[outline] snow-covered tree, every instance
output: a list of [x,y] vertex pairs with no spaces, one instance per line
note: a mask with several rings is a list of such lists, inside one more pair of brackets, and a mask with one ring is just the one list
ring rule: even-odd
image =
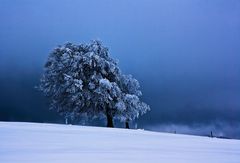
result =
[[44,94],[50,98],[52,109],[56,109],[59,113],[67,118],[69,117],[73,118],[86,117],[90,118],[103,117],[107,117],[107,127],[113,127],[113,118],[126,122],[131,121],[139,116],[139,114],[143,114],[150,109],[148,105],[140,101],[141,92],[139,90],[139,82],[131,76],[127,76],[122,74],[118,66],[116,61],[109,56],[108,49],[102,45],[101,41],[93,41],[89,44],[85,44],[75,45],[71,43],[68,43],[58,47],[51,52],[45,65],[44,73],[40,81],[39,89],[44,92]]

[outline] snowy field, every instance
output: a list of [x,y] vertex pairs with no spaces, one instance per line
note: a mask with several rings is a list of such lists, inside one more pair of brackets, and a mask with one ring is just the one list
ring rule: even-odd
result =
[[65,125],[31,123],[9,122],[0,122],[0,163],[90,163],[113,163],[117,162],[122,163],[205,163],[240,163],[240,140],[233,140],[183,135],[163,133],[152,132],[140,130],[114,129],[95,127],[89,127]]

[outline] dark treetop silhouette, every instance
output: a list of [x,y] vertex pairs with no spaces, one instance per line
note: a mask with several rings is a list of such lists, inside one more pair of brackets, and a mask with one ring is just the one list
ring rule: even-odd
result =
[[114,127],[113,120],[114,118],[126,123],[126,128],[129,128],[129,121],[133,120],[150,110],[150,107],[146,104],[140,101],[141,92],[139,82],[130,75],[126,75],[122,74],[116,61],[109,56],[108,49],[102,45],[101,41],[93,41],[89,44],[85,44],[75,45],[71,43],[68,43],[62,46],[55,48],[50,54],[45,65],[45,70],[40,83],[39,89],[44,92],[44,94],[50,98],[51,104],[51,108],[57,110],[59,113],[67,118],[69,117],[73,119],[84,118],[93,119],[99,117],[106,117],[107,121],[107,127]]

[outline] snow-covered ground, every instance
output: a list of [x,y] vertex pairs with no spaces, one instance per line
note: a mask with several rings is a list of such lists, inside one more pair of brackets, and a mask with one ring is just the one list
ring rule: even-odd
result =
[[183,135],[163,133],[152,132],[140,130],[115,129],[96,127],[91,127],[64,125],[32,123],[8,122],[0,122],[0,163],[90,163],[113,163],[117,162],[122,163],[180,163],[240,163],[240,140],[233,140],[212,138],[196,136]]

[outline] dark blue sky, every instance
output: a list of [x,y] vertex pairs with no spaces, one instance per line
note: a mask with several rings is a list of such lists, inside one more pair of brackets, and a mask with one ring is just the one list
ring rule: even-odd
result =
[[140,126],[158,130],[166,130],[166,126],[175,126],[170,129],[177,128],[181,131],[186,132],[186,126],[193,133],[207,134],[210,130],[216,130],[216,134],[234,137],[240,137],[240,56],[240,1],[236,0],[155,0],[111,1],[85,0],[81,1],[73,0],[66,1],[62,0],[43,0],[39,1],[23,0],[0,0],[0,85],[0,108],[1,120],[53,121],[57,116],[53,113],[47,111],[47,103],[42,95],[34,90],[34,86],[38,84],[43,65],[51,49],[68,41],[76,43],[87,42],[92,39],[101,39],[110,50],[112,57],[118,59],[123,72],[132,74],[140,81],[144,95],[143,99],[151,106],[152,111],[138,121]]

